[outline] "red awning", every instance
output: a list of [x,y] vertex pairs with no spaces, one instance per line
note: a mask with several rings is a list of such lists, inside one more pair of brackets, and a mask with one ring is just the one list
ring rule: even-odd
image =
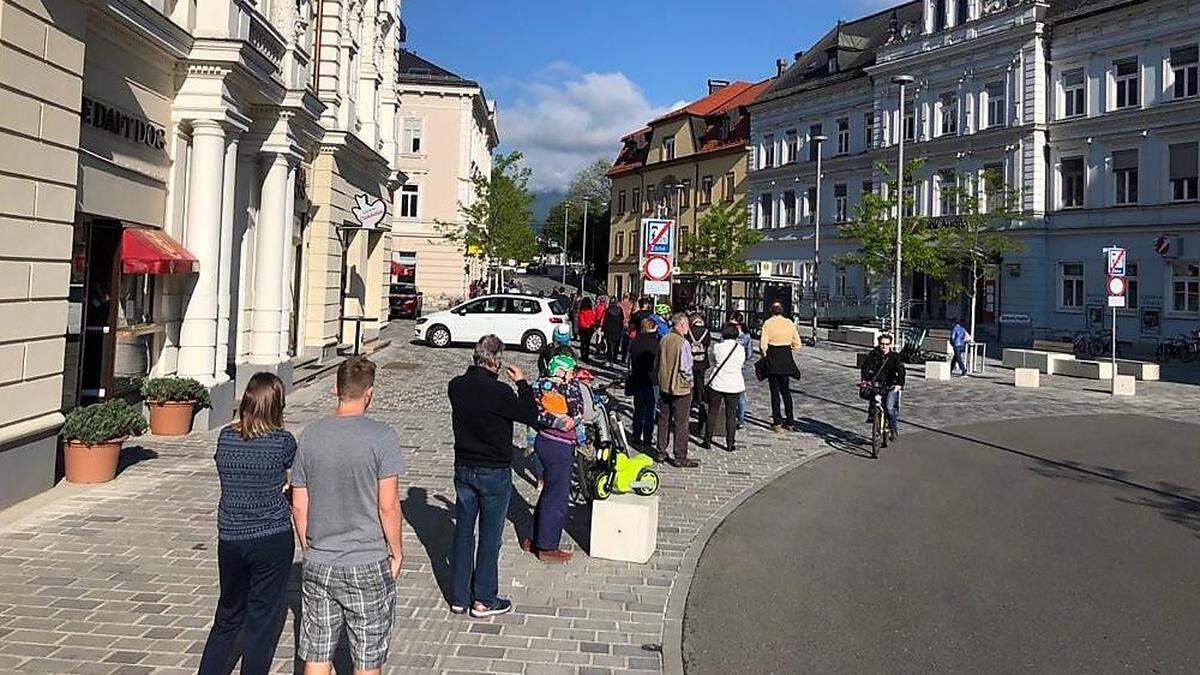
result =
[[187,274],[198,271],[198,260],[178,242],[162,230],[145,228],[127,228],[123,231],[120,256],[123,274]]

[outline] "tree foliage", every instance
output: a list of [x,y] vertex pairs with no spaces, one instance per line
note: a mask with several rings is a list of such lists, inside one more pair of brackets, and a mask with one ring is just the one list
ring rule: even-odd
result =
[[610,159],[600,158],[582,169],[571,179],[565,198],[550,208],[543,225],[542,236],[548,250],[560,251],[564,243],[564,221],[566,226],[566,247],[569,252],[580,252],[583,227],[583,203],[588,203],[588,239],[589,259],[591,259],[590,251],[606,240],[601,226],[607,222],[608,202],[611,191],[611,182],[607,175],[612,166]]
[[695,231],[685,237],[683,244],[689,255],[680,264],[685,272],[709,275],[734,274],[746,272],[748,268],[744,253],[762,238],[762,233],[748,227],[748,215],[744,201],[739,199],[735,202],[717,202],[710,207],[697,219]]
[[486,261],[503,262],[511,259],[520,262],[529,261],[537,251],[537,241],[531,225],[533,196],[528,186],[533,172],[521,163],[522,154],[515,151],[507,155],[494,156],[491,175],[477,174],[471,177],[473,199],[468,203],[459,203],[462,223],[436,223],[438,232],[459,246],[466,255]]

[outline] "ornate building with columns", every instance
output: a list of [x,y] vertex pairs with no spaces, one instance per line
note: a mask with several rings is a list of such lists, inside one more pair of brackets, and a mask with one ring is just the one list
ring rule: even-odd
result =
[[137,384],[145,376],[174,375],[196,378],[210,389],[214,404],[196,417],[196,428],[215,428],[230,421],[242,385],[252,373],[269,369],[290,384],[295,367],[334,356],[373,339],[386,320],[391,195],[401,177],[394,171],[395,59],[404,26],[388,4],[354,0],[212,0],[179,3],[148,0],[0,0],[0,361],[0,508],[52,485],[62,414],[75,406],[117,398],[137,399]]

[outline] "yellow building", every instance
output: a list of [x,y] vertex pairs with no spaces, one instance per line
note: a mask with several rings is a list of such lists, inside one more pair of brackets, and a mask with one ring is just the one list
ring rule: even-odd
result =
[[[622,149],[610,172],[612,217],[610,226],[609,257],[607,288],[614,295],[640,291],[638,231],[641,218],[656,216],[677,218],[680,243],[695,229],[697,220],[709,206],[720,201],[734,201],[744,197],[750,122],[747,108],[770,85],[770,79],[756,84],[709,80],[707,96],[649,122],[647,126],[622,138]],[[687,248],[681,245],[678,252],[681,259],[688,256]]]

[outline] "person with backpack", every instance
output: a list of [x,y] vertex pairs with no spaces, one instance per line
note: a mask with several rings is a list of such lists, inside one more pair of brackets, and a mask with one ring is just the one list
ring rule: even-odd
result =
[[692,406],[697,412],[699,422],[704,425],[707,399],[704,394],[703,385],[709,364],[708,357],[708,350],[713,341],[710,333],[704,322],[703,316],[696,312],[692,312],[689,316],[690,327],[687,336],[693,359],[693,373],[698,386],[692,401]]
[[706,395],[708,403],[708,415],[704,428],[703,440],[700,447],[706,449],[710,447],[716,421],[724,417],[725,450],[733,453],[736,449],[736,432],[738,424],[738,402],[746,387],[743,375],[746,353],[744,348],[738,341],[740,329],[735,323],[728,323],[722,331],[722,340],[711,345],[708,353],[713,370],[706,383]]

